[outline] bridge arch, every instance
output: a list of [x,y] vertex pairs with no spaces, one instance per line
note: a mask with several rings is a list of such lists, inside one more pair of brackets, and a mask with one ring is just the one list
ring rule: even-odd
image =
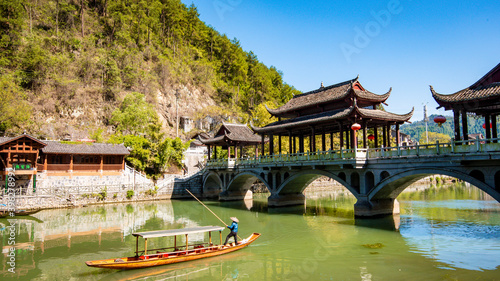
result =
[[[494,189],[496,188],[488,185],[484,180],[484,173],[478,170],[475,170],[468,174],[463,172],[444,168],[420,168],[406,171],[392,175],[384,179],[378,184],[377,184],[373,190],[368,193],[368,200],[395,199],[407,187],[413,183],[425,177],[437,174],[441,174],[459,179],[469,183],[475,186],[491,196],[499,202],[500,202],[500,193]],[[474,173],[474,171],[479,171],[480,173]]]
[[[306,170],[292,175],[288,178],[279,186],[278,186],[275,194],[301,194],[313,181],[322,176],[324,176],[333,179],[338,182],[349,190],[352,194],[356,196],[358,195],[357,191],[350,186],[345,180],[338,176],[333,173],[321,170]],[[345,173],[341,172],[340,174],[344,174],[345,177]]]
[[241,173],[235,175],[233,179],[229,182],[225,191],[243,191],[250,190],[251,186],[258,180],[260,180],[265,185],[268,190],[271,190],[269,185],[266,180],[261,176],[263,175],[249,171]]
[[223,187],[223,180],[221,180],[225,177],[221,174],[221,176],[214,172],[211,172],[207,175],[206,175],[203,181],[202,192],[205,198],[218,198],[220,192],[222,191]]

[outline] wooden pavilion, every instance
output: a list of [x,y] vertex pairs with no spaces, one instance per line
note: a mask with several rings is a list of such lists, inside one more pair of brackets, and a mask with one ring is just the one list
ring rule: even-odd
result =
[[234,147],[234,158],[238,158],[238,147],[240,152],[240,156],[242,155],[243,147],[255,145],[255,155],[258,156],[258,146],[262,141],[259,135],[254,134],[246,124],[242,124],[226,123],[224,121],[214,137],[210,138],[204,138],[199,135],[199,140],[208,147],[208,160],[211,160],[211,150],[213,147],[214,155],[214,159],[218,159],[216,147],[219,146],[223,148],[228,150],[228,158],[231,159],[231,148]]
[[[326,87],[322,84],[319,89],[295,96],[284,105],[276,109],[267,109],[270,114],[276,117],[280,120],[262,127],[253,127],[251,128],[263,138],[268,135],[270,144],[270,154],[274,154],[275,150],[273,141],[274,136],[278,136],[278,149],[281,154],[281,139],[284,135],[289,137],[289,151],[297,153],[297,137],[298,139],[298,153],[304,153],[304,138],[309,137],[310,151],[317,151],[316,144],[316,138],[320,134],[322,142],[322,150],[327,152],[326,135],[330,133],[330,150],[334,150],[333,133],[339,133],[340,139],[340,148],[357,148],[356,133],[352,128],[352,124],[359,124],[362,131],[362,143],[364,148],[368,147],[367,137],[367,129],[373,129],[373,139],[375,148],[381,145],[385,147],[391,146],[391,126],[395,125],[397,134],[399,137],[399,125],[409,121],[412,116],[413,111],[403,115],[393,114],[381,109],[380,107],[389,98],[392,88],[386,94],[378,95],[366,90],[359,81],[358,76],[357,78]],[[382,129],[382,141],[381,144],[377,133]],[[399,145],[400,138],[396,137],[396,144]]]
[[[454,139],[457,141],[468,141],[468,133],[467,114],[474,114],[478,116],[483,116],[485,120],[486,139],[494,138],[498,138],[497,127],[497,116],[500,112],[500,63],[484,76],[471,86],[467,88],[450,95],[443,95],[436,92],[431,85],[430,88],[433,97],[439,105],[438,109],[443,108],[446,110],[453,110],[454,116]],[[462,123],[462,136],[460,128],[460,116]]]

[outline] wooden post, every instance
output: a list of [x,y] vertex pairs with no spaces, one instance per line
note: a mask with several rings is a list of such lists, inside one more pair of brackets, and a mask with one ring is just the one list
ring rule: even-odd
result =
[[47,156],[48,155],[44,154],[44,163],[43,170],[46,171],[47,171],[47,163],[48,159],[47,161]]
[[340,131],[339,135],[340,141],[340,148],[342,149],[344,146],[344,136],[342,123],[339,123]]
[[176,240],[177,236],[174,236],[174,251],[177,251],[176,242],[177,238]]
[[455,141],[459,141],[461,140],[460,131],[460,113],[458,109],[453,109],[454,119],[454,137]]
[[287,154],[291,154],[293,153],[293,149],[292,136],[291,131],[288,132],[289,138],[289,153]]
[[100,155],[100,170],[102,173],[103,169],[103,160],[104,156],[102,155]]
[[148,255],[147,254],[147,238],[145,238],[145,243],[144,256]]
[[261,136],[261,153],[262,157],[264,154],[265,148],[264,144],[265,146],[265,136],[263,133]]
[[325,132],[323,127],[322,136],[322,151],[326,151],[326,137]]
[[313,125],[312,129],[311,140],[312,145],[311,150],[312,152],[316,152],[316,137],[315,128]]
[[213,246],[212,245],[211,232],[209,232],[209,246]]
[[[72,171],[73,171],[73,160],[74,158],[72,153],[70,156],[70,165],[69,170]],[[102,171],[102,166],[101,169]]]
[[281,156],[282,153],[282,138],[280,133],[278,136],[278,151]]
[[222,231],[219,231],[220,237],[220,245],[222,245]]
[[269,144],[270,142],[269,148],[270,146],[269,150],[269,154],[270,156],[274,155],[274,136],[275,135],[271,134],[269,136],[270,141]]
[[387,126],[387,135],[388,133],[387,140],[387,146],[390,147],[391,145],[391,126],[389,123]]
[[378,137],[377,126],[375,126],[374,129],[374,147],[377,148],[378,148]]
[[462,109],[462,128],[463,140],[466,141],[468,140],[468,123],[466,111],[465,109]]
[[330,135],[330,150],[334,151],[333,150],[333,132],[331,132]]
[[400,145],[400,135],[399,124],[396,124],[396,146],[399,147]]
[[[491,130],[490,125],[491,127],[490,119],[491,121],[489,113],[488,115],[485,115],[485,125],[486,135],[486,139],[490,139],[491,137]],[[489,143],[489,142],[490,141],[486,142]]]
[[[491,115],[492,132],[492,138],[494,138],[494,139],[498,138],[497,127],[497,116],[495,115]],[[492,142],[497,143],[496,139],[495,141]]]
[[363,122],[363,146],[366,150],[368,142],[367,141],[367,126],[366,122]]
[[382,144],[384,147],[388,147],[387,142],[387,125],[383,125],[382,128]]
[[207,146],[208,150],[208,161],[212,160],[211,159],[211,149],[210,145]]
[[136,237],[136,256],[138,256],[138,241],[139,237],[137,235]]
[[185,234],[186,244],[186,252],[188,249],[188,245],[189,247],[188,242],[188,234]]
[[238,159],[238,149],[237,145],[234,146],[235,154],[235,159]]

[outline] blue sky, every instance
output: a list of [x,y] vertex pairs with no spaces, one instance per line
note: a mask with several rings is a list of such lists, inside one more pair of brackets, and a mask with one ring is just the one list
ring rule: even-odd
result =
[[393,87],[387,110],[399,114],[407,113],[415,106],[414,120],[422,120],[422,105],[428,103],[429,114],[437,113],[444,114],[443,110],[436,110],[437,105],[430,94],[429,85],[433,85],[438,93],[449,94],[470,86],[500,62],[500,1],[431,1],[427,0],[341,1],[330,1],[196,0],[181,0],[187,5],[194,3],[197,7],[202,21],[231,38],[237,38],[245,51],[253,51],[264,64],[275,67],[284,73],[284,81],[304,92],[319,88],[322,80],[326,86],[354,78],[359,74],[362,85],[368,90],[381,95]]

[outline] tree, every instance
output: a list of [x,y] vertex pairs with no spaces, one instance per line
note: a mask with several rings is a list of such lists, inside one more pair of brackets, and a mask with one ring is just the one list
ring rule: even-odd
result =
[[426,143],[426,136],[424,131],[420,136],[420,144],[433,144],[437,142],[435,141],[439,141],[439,143],[449,143],[451,140],[450,136],[445,134],[432,132],[428,132],[428,135],[429,143]]
[[150,125],[158,123],[158,117],[152,105],[146,102],[144,95],[140,93],[134,92],[126,95],[120,107],[112,113],[111,124],[115,125],[118,132],[123,133],[129,133],[134,135],[139,134],[146,134]]
[[0,131],[4,131],[15,126],[20,127],[28,120],[31,114],[31,107],[27,101],[26,96],[18,85],[15,84],[14,79],[11,75],[0,75]]

